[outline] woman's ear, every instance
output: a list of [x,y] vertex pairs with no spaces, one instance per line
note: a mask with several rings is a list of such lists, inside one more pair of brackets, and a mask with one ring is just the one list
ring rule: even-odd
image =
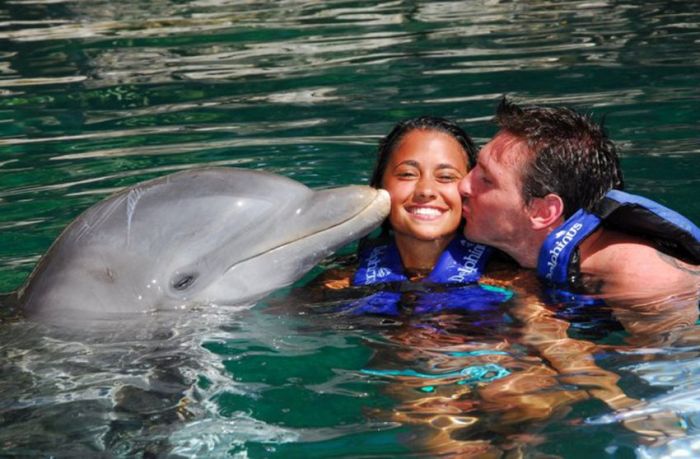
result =
[[536,230],[544,229],[553,226],[557,226],[563,221],[564,209],[564,203],[560,196],[550,193],[543,197],[539,198],[533,198],[529,205],[529,211],[532,228]]

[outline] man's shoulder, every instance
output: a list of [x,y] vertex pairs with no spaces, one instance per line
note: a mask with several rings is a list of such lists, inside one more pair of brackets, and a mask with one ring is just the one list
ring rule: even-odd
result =
[[607,281],[622,284],[650,289],[669,283],[680,282],[689,277],[695,277],[696,282],[700,281],[700,267],[686,263],[660,251],[654,246],[653,242],[640,237],[613,230],[601,229],[593,240],[581,247],[582,271],[593,273]]
[[634,236],[602,229],[597,239],[582,254],[581,272],[591,284],[596,286],[595,293],[615,310],[616,317],[630,333],[654,336],[671,330],[693,327],[698,318],[698,302],[700,298],[700,266],[689,264],[658,250],[651,242]]

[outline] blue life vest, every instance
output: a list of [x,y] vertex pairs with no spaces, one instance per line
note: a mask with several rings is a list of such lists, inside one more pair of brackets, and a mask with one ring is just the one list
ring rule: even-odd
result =
[[[472,283],[479,280],[491,255],[492,251],[490,247],[469,241],[460,234],[454,238],[439,258],[433,270],[424,280],[433,283]],[[359,265],[352,282],[355,286],[407,281],[408,279],[404,272],[398,248],[392,238],[389,243],[381,245],[375,245],[360,251]]]
[[700,229],[688,219],[656,202],[646,198],[617,190],[610,190],[591,213],[580,209],[547,237],[539,253],[537,269],[537,276],[555,285],[574,285],[578,274],[577,248],[588,236],[601,226],[644,237],[655,243],[663,251],[694,264],[700,264]]
[[[446,310],[464,310],[475,311],[486,310],[511,298],[512,292],[501,288],[477,284],[493,251],[490,247],[474,243],[459,235],[454,238],[439,258],[434,269],[427,277],[416,283],[410,282],[404,271],[397,246],[393,240],[388,243],[369,247],[360,251],[360,261],[352,283],[356,286],[383,285],[382,290],[344,305],[341,310],[355,315],[372,314],[395,316],[399,314],[399,304],[404,294],[412,293],[413,314],[422,314],[437,313]],[[435,284],[447,284],[442,286]]]
[[446,311],[463,311],[473,313],[486,313],[493,310],[496,306],[509,300],[513,296],[513,292],[504,288],[479,284],[448,286],[450,285],[440,286],[434,285],[423,290],[417,289],[403,288],[409,283],[401,283],[392,290],[382,290],[343,305],[338,309],[352,315],[364,315],[369,314],[391,316],[398,316],[401,312],[400,305],[404,295],[410,295],[411,314],[415,315],[434,314]]

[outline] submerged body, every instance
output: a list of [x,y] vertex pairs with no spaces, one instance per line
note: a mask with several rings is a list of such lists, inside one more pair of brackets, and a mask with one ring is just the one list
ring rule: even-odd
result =
[[291,179],[263,172],[228,168],[208,168],[179,173],[138,184],[91,207],[68,226],[42,259],[24,287],[17,292],[17,299],[26,315],[33,320],[66,323],[88,319],[102,319],[117,315],[176,309],[204,305],[233,305],[250,303],[273,290],[292,283],[335,249],[369,232],[381,222],[389,211],[389,199],[385,192],[359,186],[315,191]]

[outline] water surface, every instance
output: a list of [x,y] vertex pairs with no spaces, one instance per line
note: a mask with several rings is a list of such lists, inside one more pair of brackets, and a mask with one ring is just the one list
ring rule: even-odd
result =
[[[489,120],[503,93],[525,102],[567,105],[606,119],[607,130],[620,147],[628,190],[654,198],[699,222],[700,145],[699,122],[700,12],[693,1],[402,1],[368,2],[330,1],[55,1],[9,0],[0,5],[0,292],[18,289],[61,229],[87,207],[121,188],[152,177],[207,164],[269,170],[317,187],[367,182],[376,144],[397,120],[421,114],[442,115],[458,121],[482,145],[495,131]],[[619,423],[585,424],[583,420],[611,413],[608,407],[596,400],[574,401],[548,418],[507,427],[501,416],[473,407],[475,385],[436,376],[433,393],[421,379],[373,374],[362,370],[400,369],[440,376],[466,367],[494,363],[513,369],[547,364],[527,345],[500,346],[523,331],[506,303],[485,327],[475,326],[476,317],[403,318],[399,322],[338,318],[331,313],[311,314],[285,291],[248,311],[233,311],[199,320],[184,317],[130,341],[115,336],[69,336],[21,321],[1,325],[0,455],[69,456],[97,454],[262,457],[336,457],[423,456],[432,454],[428,442],[440,432],[418,408],[429,396],[457,394],[461,404],[442,407],[466,424],[451,437],[464,454],[489,444],[566,457],[628,457],[665,451],[641,447],[639,437]],[[690,395],[681,409],[690,434],[697,434],[697,347],[633,348],[627,353],[597,351],[597,365],[622,377],[618,384],[631,396],[646,400],[681,385]],[[625,344],[626,334],[612,323],[592,332],[580,319],[569,336],[599,344]],[[486,420],[478,428],[467,425],[472,417]],[[581,388],[560,386],[561,394]],[[507,354],[474,354],[481,349]]]

